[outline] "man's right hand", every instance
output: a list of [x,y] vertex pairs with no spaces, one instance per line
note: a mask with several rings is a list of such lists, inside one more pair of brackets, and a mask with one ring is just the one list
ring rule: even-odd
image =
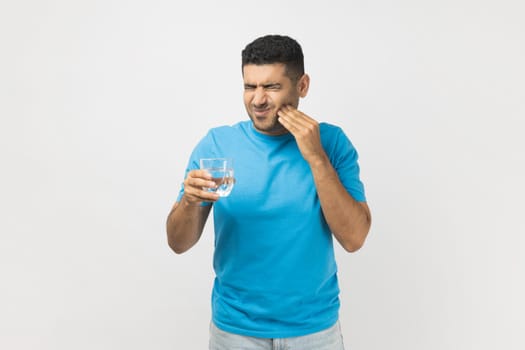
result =
[[212,181],[212,176],[205,170],[198,169],[190,171],[184,181],[184,194],[181,200],[185,202],[190,205],[200,205],[201,202],[214,202],[218,200],[219,196],[217,193],[204,190],[204,188],[213,188],[217,187],[216,183]]
[[203,231],[208,216],[211,210],[212,206],[202,206],[201,202],[214,202],[219,199],[219,195],[213,192],[208,192],[203,188],[214,188],[217,186],[208,172],[204,170],[191,170],[184,181],[184,193],[180,201],[175,203],[171,211],[168,216],[166,226],[169,246],[178,254],[185,252],[197,243]]

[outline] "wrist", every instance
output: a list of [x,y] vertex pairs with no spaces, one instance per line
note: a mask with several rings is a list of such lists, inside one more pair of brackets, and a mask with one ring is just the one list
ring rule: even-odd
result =
[[312,174],[316,183],[327,181],[332,181],[338,177],[337,173],[327,156],[323,158],[319,158],[309,163]]
[[322,153],[324,154],[314,157],[307,161],[309,165],[312,170],[326,168],[327,166],[331,166],[331,163],[325,153]]
[[201,206],[201,201],[195,201],[188,198],[187,197],[186,195],[183,195],[180,201],[180,204],[185,207],[197,207]]

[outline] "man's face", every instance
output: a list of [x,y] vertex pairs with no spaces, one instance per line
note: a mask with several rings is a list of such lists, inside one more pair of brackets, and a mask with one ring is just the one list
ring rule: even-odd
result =
[[262,65],[248,64],[243,67],[244,93],[244,102],[246,110],[256,129],[262,133],[270,135],[279,135],[288,132],[278,121],[277,111],[284,105],[291,105],[297,108],[301,94],[299,86],[301,79],[294,83],[286,74],[284,64],[276,63],[278,64],[266,64]]

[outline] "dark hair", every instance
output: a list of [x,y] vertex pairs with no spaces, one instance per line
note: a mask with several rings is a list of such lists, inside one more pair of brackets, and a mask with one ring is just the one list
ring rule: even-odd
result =
[[287,36],[277,35],[268,35],[257,38],[246,46],[242,52],[242,67],[248,64],[254,64],[258,65],[280,63],[285,64],[286,69],[286,73],[290,79],[295,80],[299,79],[304,73],[304,59],[302,49],[297,41]]

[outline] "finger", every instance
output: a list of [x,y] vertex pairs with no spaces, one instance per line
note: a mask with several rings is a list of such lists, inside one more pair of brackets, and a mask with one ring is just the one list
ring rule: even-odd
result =
[[188,177],[195,178],[199,178],[206,179],[210,180],[212,177],[210,173],[206,170],[202,169],[197,169],[193,170],[188,173]]
[[289,117],[283,114],[281,114],[280,116],[279,114],[278,122],[285,127],[294,137],[298,130],[297,127]]
[[291,130],[300,131],[310,127],[312,124],[308,123],[308,122],[298,118],[287,115],[284,115],[280,117],[279,122],[284,125],[291,131]]
[[290,105],[285,105],[283,108],[284,113],[285,113],[293,118],[295,118],[308,121],[309,122],[317,123],[317,121],[301,111],[294,107]]
[[284,106],[280,111],[279,116],[285,119],[288,123],[296,125],[298,127],[306,127],[310,128],[312,126],[316,125],[317,123],[316,121],[300,111],[294,108],[289,106]]
[[286,107],[284,107],[279,110],[278,114],[280,118],[279,121],[283,121],[283,125],[287,126],[287,128],[291,131],[290,129],[294,129],[294,130],[301,126],[302,122],[301,121],[300,115],[298,115],[296,111],[293,111]]
[[199,194],[201,195],[199,197],[201,201],[209,202],[213,202],[217,201],[220,197],[217,193],[213,192],[209,192],[204,190],[201,190]]
[[184,183],[186,187],[190,187],[198,189],[207,188],[213,188],[217,187],[217,184],[209,179],[200,178],[194,177],[188,177],[185,181]]
[[217,186],[213,182],[213,186],[201,187],[186,186],[184,191],[189,200],[193,202],[200,202],[204,201],[213,202],[217,201],[219,199],[219,195],[215,192],[207,191],[206,188],[215,187]]
[[215,193],[211,192],[202,191],[202,193],[194,194],[187,192],[185,192],[184,196],[188,202],[199,204],[203,202],[215,202],[219,200],[220,196]]
[[317,122],[309,120],[301,116],[294,115],[284,112],[279,118],[279,122],[294,135],[298,133],[303,133],[301,132],[309,133],[315,130],[317,126]]

